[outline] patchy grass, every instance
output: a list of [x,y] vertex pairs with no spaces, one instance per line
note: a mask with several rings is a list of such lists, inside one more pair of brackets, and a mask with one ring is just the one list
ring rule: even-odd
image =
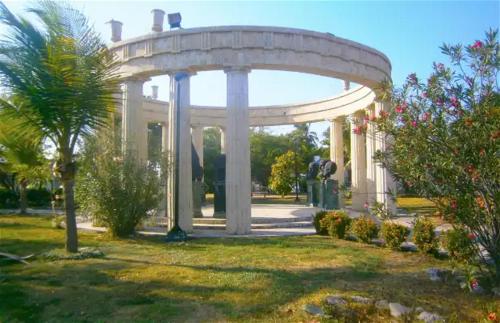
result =
[[[369,245],[317,236],[249,239],[199,239],[180,244],[167,244],[157,238],[141,238],[118,241],[112,241],[100,234],[80,233],[81,246],[97,247],[104,252],[105,258],[49,261],[41,257],[36,258],[30,266],[2,262],[0,269],[0,321],[57,321],[72,322],[99,321],[103,322],[156,321],[256,321],[295,322],[312,320],[301,309],[305,303],[319,303],[329,294],[359,295],[399,302],[408,306],[421,306],[458,322],[477,322],[486,317],[488,309],[499,307],[500,303],[487,296],[475,296],[460,290],[458,286],[431,282],[423,270],[431,266],[448,267],[447,262],[419,254],[396,252]],[[22,255],[33,253],[38,254],[63,248],[64,231],[51,228],[50,218],[27,216],[0,216],[0,250]],[[385,322],[389,320],[388,312],[373,316],[372,322]]]

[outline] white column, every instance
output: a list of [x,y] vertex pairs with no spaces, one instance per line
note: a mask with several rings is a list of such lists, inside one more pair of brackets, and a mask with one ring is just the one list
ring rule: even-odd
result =
[[[380,162],[375,163],[376,181],[376,201],[380,203],[384,204],[385,208],[393,214],[397,213],[395,200],[396,196],[394,181],[388,169],[384,167]],[[375,151],[385,152],[388,138],[386,136],[383,132],[377,131],[375,134]],[[381,111],[388,111],[389,107],[388,102],[375,102],[375,114],[379,116]]]
[[196,152],[199,158],[200,166],[203,167],[204,165],[203,161],[204,155],[203,156],[204,151],[203,150],[204,146],[203,135],[203,126],[196,126],[192,128],[192,134],[193,144]]
[[249,126],[248,97],[248,75],[249,71],[245,69],[232,69],[226,70],[227,78],[227,116],[226,135],[227,135],[226,150],[226,231],[231,234],[246,234],[251,232],[251,192],[250,169]]
[[137,130],[138,145],[137,147],[138,157],[140,162],[147,162],[148,158],[148,121],[144,119],[144,114],[141,109],[140,111],[138,111],[141,121]]
[[129,79],[124,82],[122,87],[123,91],[122,96],[122,148],[124,152],[132,153],[136,157],[138,157],[138,131],[141,126],[142,120],[140,112],[142,101],[142,93],[144,80],[133,79]]
[[[366,137],[366,201],[369,205],[371,207],[376,200],[376,180],[375,163],[373,158],[375,151],[375,126],[372,121],[369,121],[367,126]],[[375,116],[374,108],[371,106],[367,110],[369,117]]]
[[[169,116],[168,120],[169,126],[169,136],[168,148],[171,157],[170,162],[172,170],[169,174],[167,186],[167,201],[170,218],[173,218],[173,209],[174,195],[175,167],[179,167],[179,224],[182,229],[187,232],[192,232],[192,226],[193,209],[192,200],[192,182],[191,139],[190,116],[189,106],[190,108],[190,74],[179,81],[180,90],[178,94],[175,78],[175,74],[170,75],[170,83]],[[176,130],[177,106],[181,111],[180,122],[179,126],[180,130],[180,152],[176,151],[175,143],[176,137]],[[175,155],[179,152],[179,165],[175,165]],[[179,100],[179,106],[175,103]]]
[[351,116],[350,138],[351,156],[351,181],[352,203],[352,209],[358,211],[363,211],[366,200],[366,173],[367,169],[366,167],[365,136],[361,133],[357,134],[354,132],[355,127],[362,122],[365,115],[365,111],[359,111]]
[[[337,170],[333,176],[334,179],[337,180],[339,188],[344,184],[344,161],[343,138],[343,128],[344,118],[340,117],[335,119],[330,122],[330,160],[334,161],[337,166]],[[340,207],[343,207],[344,205],[342,196],[339,193],[339,199]]]
[[221,154],[225,154],[226,152],[226,129],[222,127],[220,127],[220,150]]

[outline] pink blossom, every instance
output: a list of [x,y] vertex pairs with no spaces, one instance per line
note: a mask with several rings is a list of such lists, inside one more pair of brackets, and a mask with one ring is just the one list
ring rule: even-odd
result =
[[457,204],[456,200],[452,200],[450,203],[450,207],[453,209],[456,209],[457,208]]
[[478,283],[477,279],[472,279],[470,283],[472,289],[475,290],[479,287],[479,281]]
[[417,121],[413,120],[411,123],[412,127],[415,127],[413,128],[417,127]]
[[442,106],[443,104],[443,100],[441,98],[437,98],[436,101],[436,103],[438,106]]
[[470,240],[474,240],[476,239],[476,235],[473,233],[468,233],[467,238]]
[[425,112],[422,116],[422,121],[425,121],[429,120],[429,119],[431,115],[429,112]]
[[460,106],[460,102],[459,101],[456,97],[452,97],[450,100],[451,105],[456,108]]
[[400,114],[405,112],[405,108],[401,105],[397,105],[395,109],[396,113],[399,113]]
[[479,49],[483,47],[483,43],[481,41],[477,40],[471,47],[473,49]]
[[369,203],[366,201],[364,204],[364,208],[367,209],[369,208]]

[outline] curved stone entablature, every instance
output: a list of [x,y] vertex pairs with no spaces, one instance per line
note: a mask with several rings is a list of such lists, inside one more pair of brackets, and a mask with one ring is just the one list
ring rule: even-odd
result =
[[148,77],[170,73],[181,70],[195,72],[199,71],[220,70],[237,67],[256,69],[279,70],[301,72],[337,78],[354,82],[375,89],[380,82],[391,77],[391,65],[389,59],[382,53],[364,45],[329,34],[290,28],[246,26],[224,26],[220,27],[207,27],[184,29],[155,33],[115,43],[110,47],[120,60],[120,74],[123,78],[132,77]]
[[[371,104],[375,98],[375,93],[367,87],[359,87],[332,98],[311,102],[289,105],[267,106],[261,106],[249,107],[249,126],[268,126],[317,122],[334,119],[341,116],[350,115],[359,110],[364,109]],[[191,106],[191,126],[215,126],[224,127],[226,124],[226,107],[202,106]],[[166,112],[168,108],[168,102],[153,100],[143,100],[143,109],[149,122],[166,120]]]

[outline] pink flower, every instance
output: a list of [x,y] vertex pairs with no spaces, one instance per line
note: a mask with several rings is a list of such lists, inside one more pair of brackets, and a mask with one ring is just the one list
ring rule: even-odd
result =
[[399,105],[397,105],[395,109],[396,113],[400,113],[398,114],[404,113],[405,109],[403,106]]
[[483,43],[481,41],[477,40],[471,47],[473,49],[479,49],[483,47]]
[[441,98],[437,98],[436,101],[436,103],[438,106],[442,106],[443,104],[443,100]]
[[415,127],[413,128],[417,127],[417,121],[413,120],[411,123],[412,127]]
[[361,132],[361,128],[360,126],[356,126],[353,130],[354,133],[359,135],[360,133],[361,135],[362,130]]
[[474,240],[476,239],[476,235],[473,233],[468,233],[467,238],[470,240]]
[[456,97],[452,97],[450,100],[451,105],[456,108],[460,106],[460,103]]
[[416,75],[417,74],[413,73],[411,74],[407,77],[407,81],[411,84],[417,84],[418,80]]
[[470,283],[472,289],[474,290],[478,288],[479,286],[479,281],[478,283],[477,279],[472,279]]
[[364,208],[367,209],[369,208],[369,203],[366,201],[364,204]]
[[428,97],[428,93],[424,91],[423,93],[422,91],[421,97],[423,98],[427,98]]
[[453,209],[456,209],[457,208],[457,204],[456,200],[452,200],[450,203],[450,207]]
[[382,118],[386,118],[388,115],[389,114],[385,111],[381,110],[379,114],[380,117]]
[[428,121],[430,118],[431,114],[429,112],[425,112],[422,116],[422,121]]

